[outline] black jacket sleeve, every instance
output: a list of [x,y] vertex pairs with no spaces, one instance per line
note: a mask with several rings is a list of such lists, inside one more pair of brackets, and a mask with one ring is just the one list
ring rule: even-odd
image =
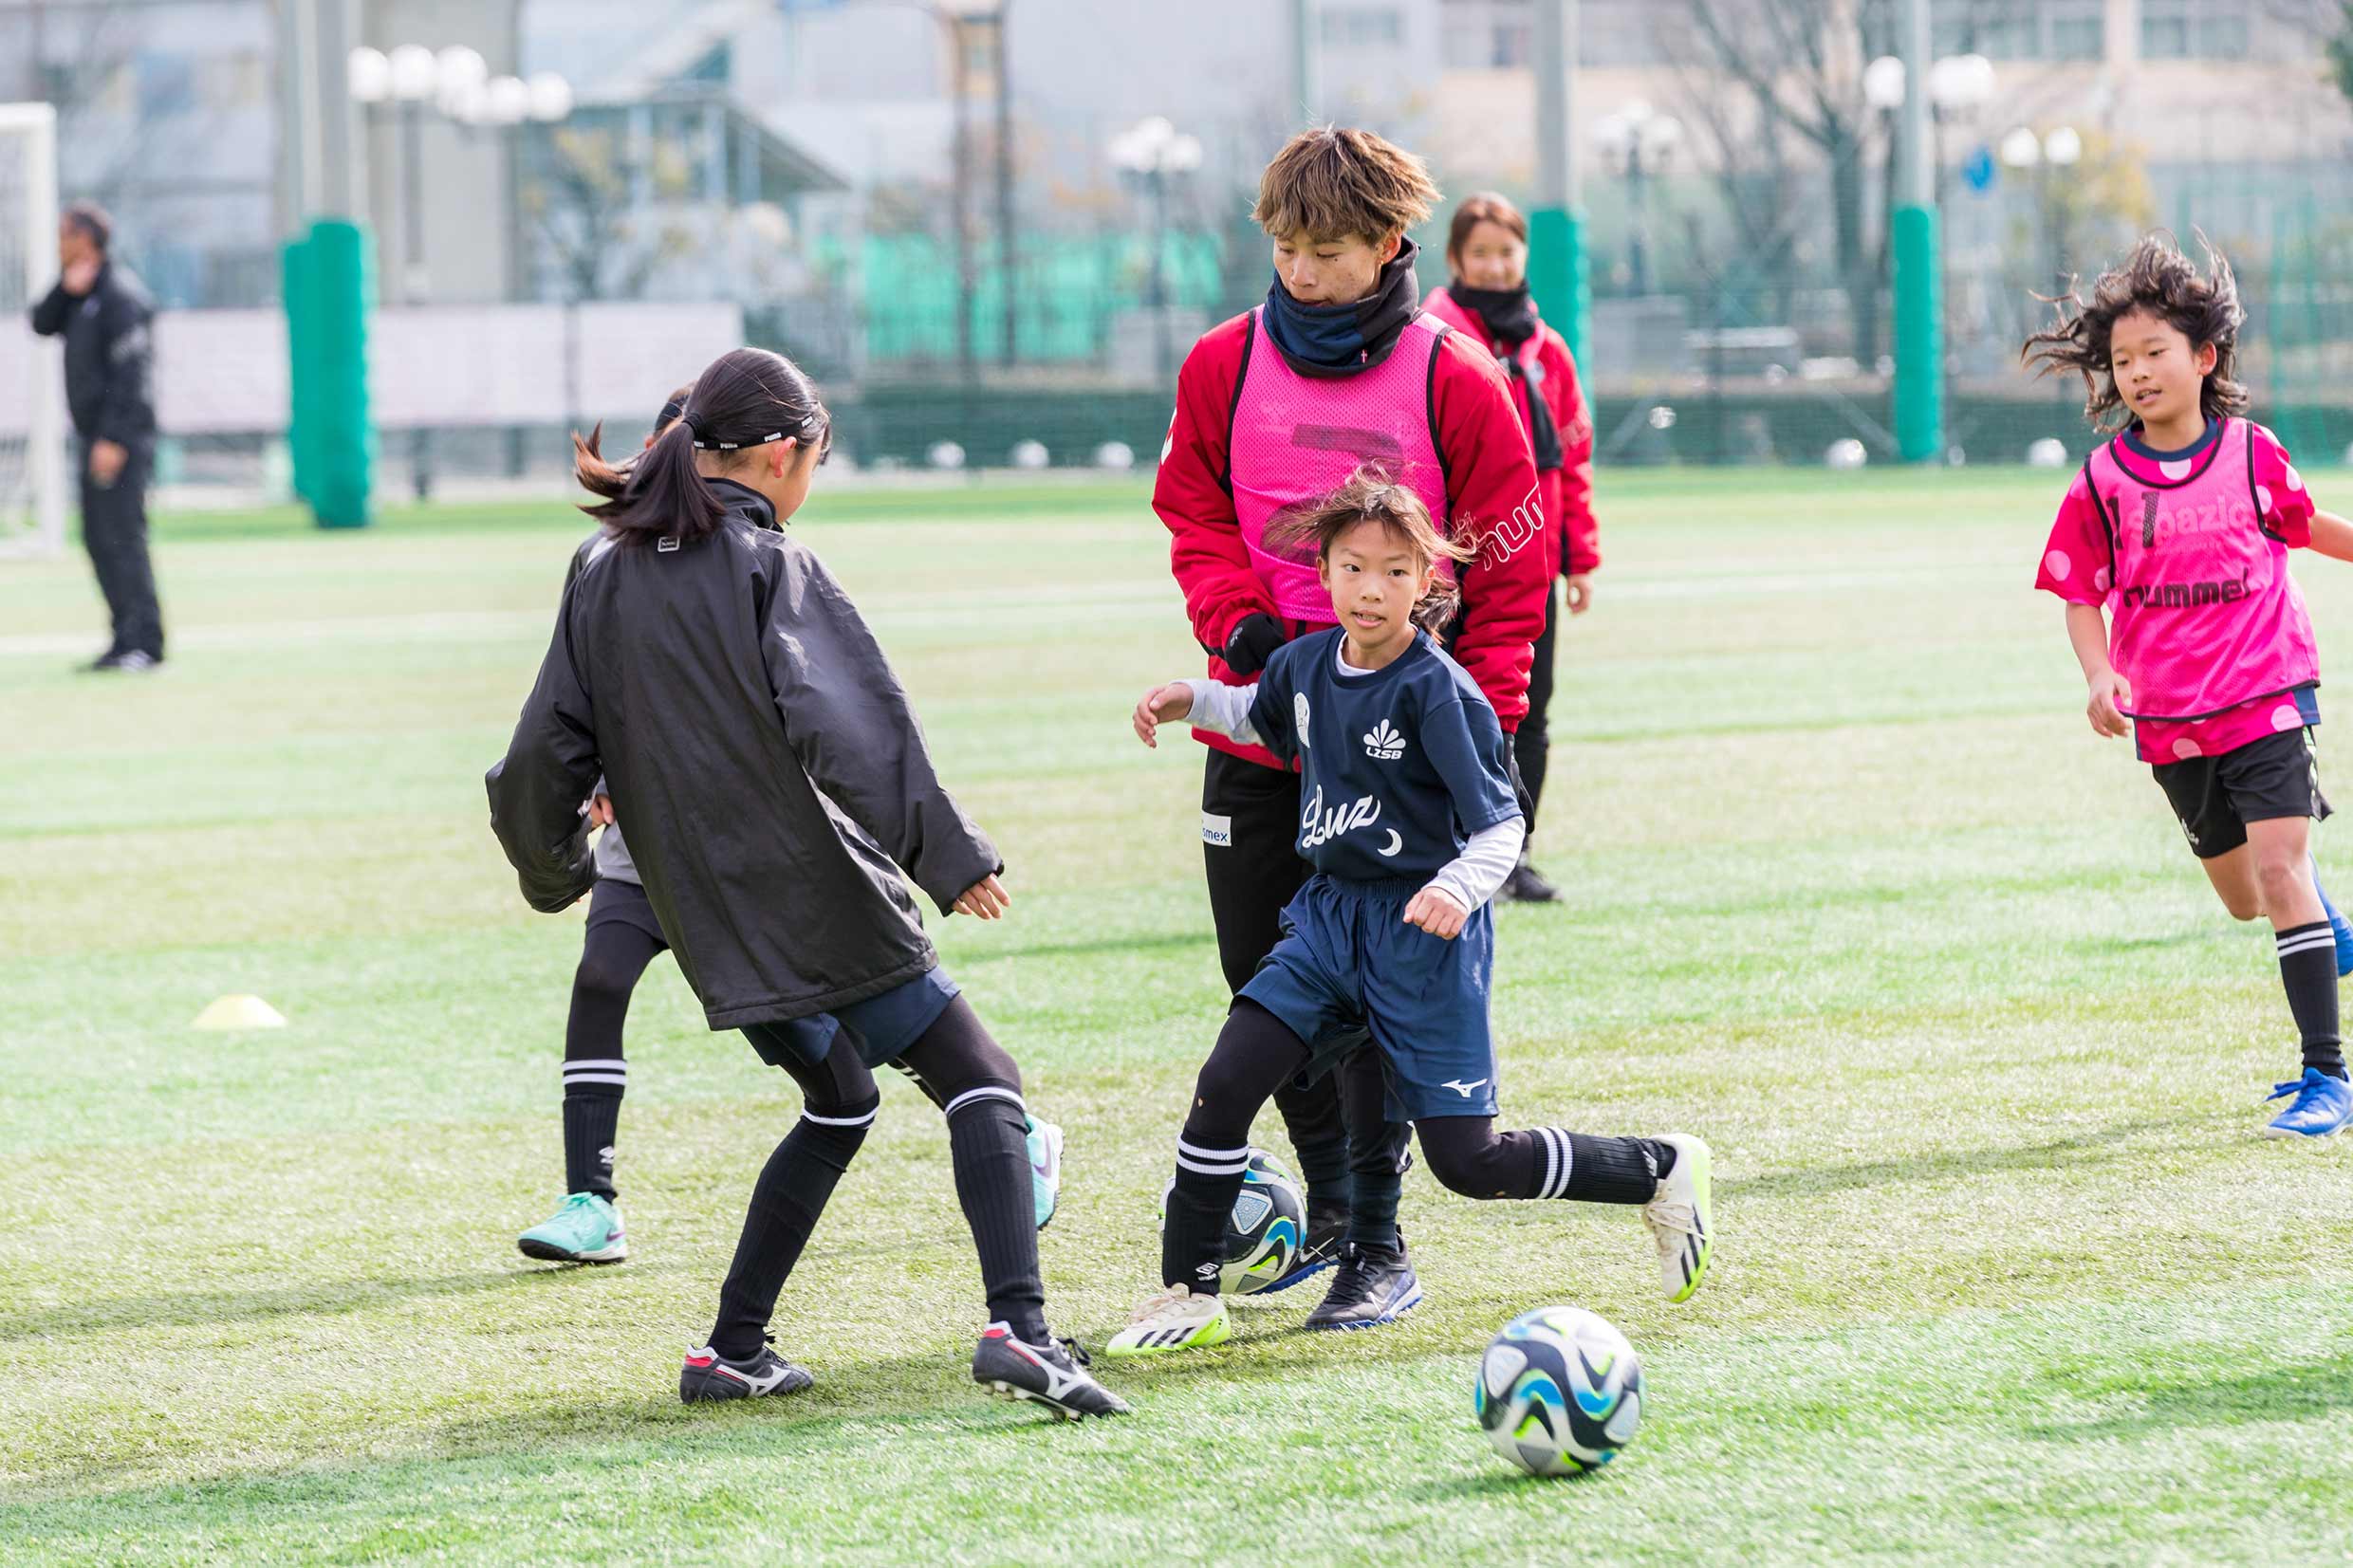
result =
[[877,841],[945,914],[964,892],[1003,867],[997,850],[941,785],[905,692],[868,627],[838,583],[813,556],[788,544],[781,553],[763,633],[763,659],[789,743],[812,782]]
[[56,336],[64,331],[72,309],[79,302],[80,297],[68,294],[61,284],[53,286],[47,295],[30,309],[31,329],[39,336]]
[[152,356],[151,310],[144,301],[118,287],[103,295],[101,306],[101,352],[104,360],[104,391],[93,429],[92,437],[129,446],[144,439],[153,427],[150,400]]
[[551,645],[520,716],[507,755],[486,777],[493,830],[517,875],[525,899],[543,913],[563,911],[591,890],[597,878],[587,820],[580,808],[602,773],[589,700],[578,673],[571,644],[572,583],[579,567],[577,556],[567,581]]

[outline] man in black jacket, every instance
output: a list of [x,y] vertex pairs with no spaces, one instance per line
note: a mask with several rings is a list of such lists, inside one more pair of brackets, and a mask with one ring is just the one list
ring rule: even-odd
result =
[[65,211],[59,231],[60,282],[31,312],[31,326],[41,336],[65,336],[67,405],[79,438],[80,506],[84,541],[112,618],[113,642],[90,668],[101,671],[141,672],[154,669],[163,658],[163,628],[148,548],[145,491],[151,473],[156,428],[151,381],[153,304],[138,278],[108,256],[112,223],[102,208],[79,201]]

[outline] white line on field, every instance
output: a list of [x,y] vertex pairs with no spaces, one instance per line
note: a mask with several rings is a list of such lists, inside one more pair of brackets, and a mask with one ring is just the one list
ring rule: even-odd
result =
[[[419,613],[268,622],[173,625],[175,648],[226,650],[311,645],[545,638],[551,628],[552,609]],[[1807,594],[1848,589],[2001,579],[2014,574],[2009,563],[1950,563],[1935,565],[1818,571],[1779,563],[1773,570],[1721,569],[1696,573],[1630,572],[1605,575],[1605,590],[1612,600],[1704,600]],[[1057,611],[1069,622],[1132,618],[1138,611],[1176,613],[1171,587],[1156,581],[1144,586],[1034,586],[1014,594],[975,597],[964,590],[883,593],[862,599],[861,607],[877,621],[917,618],[928,629],[946,624],[991,624],[1026,611]],[[87,652],[93,633],[81,631],[0,636],[0,656],[68,656]]]

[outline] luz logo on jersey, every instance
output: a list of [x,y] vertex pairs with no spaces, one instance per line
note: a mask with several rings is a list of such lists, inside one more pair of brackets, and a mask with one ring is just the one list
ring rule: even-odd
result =
[[1371,825],[1380,816],[1380,801],[1368,794],[1349,802],[1325,808],[1323,788],[1319,784],[1303,810],[1300,850],[1313,849],[1357,828]]
[[1401,757],[1405,747],[1404,737],[1393,729],[1387,718],[1378,721],[1372,729],[1363,735],[1362,740],[1367,754],[1377,760],[1395,761]]

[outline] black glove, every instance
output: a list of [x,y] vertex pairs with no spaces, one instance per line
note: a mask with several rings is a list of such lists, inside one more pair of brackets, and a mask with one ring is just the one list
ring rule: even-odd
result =
[[1274,653],[1286,644],[1288,639],[1280,623],[1265,613],[1253,613],[1239,622],[1231,633],[1221,653],[1222,660],[1237,674],[1253,674],[1262,671]]

